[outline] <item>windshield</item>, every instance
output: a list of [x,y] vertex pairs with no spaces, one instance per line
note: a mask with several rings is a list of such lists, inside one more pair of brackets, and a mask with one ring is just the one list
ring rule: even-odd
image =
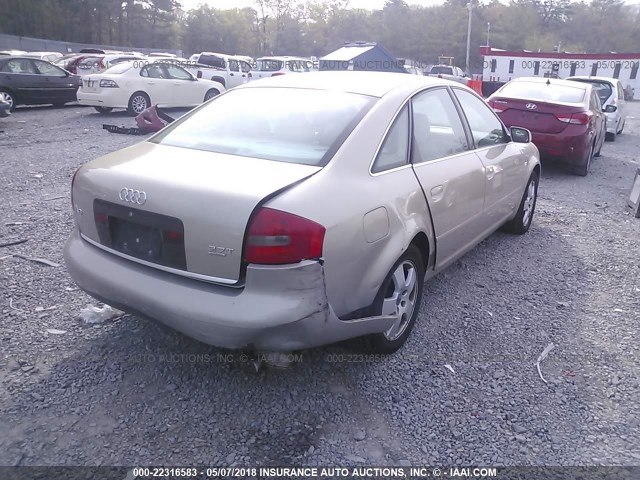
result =
[[567,103],[579,103],[583,102],[585,94],[585,88],[580,86],[573,87],[569,86],[550,83],[526,82],[511,82],[505,85],[499,92],[500,95],[510,97],[534,100]]
[[613,88],[611,84],[607,82],[583,79],[572,79],[572,81],[578,81],[584,83],[590,83],[593,87],[597,94],[600,99],[601,103],[603,104],[609,99],[613,92]]
[[339,146],[375,102],[375,98],[342,92],[281,88],[242,88],[230,91],[172,125],[149,141],[156,143],[219,153],[316,166],[324,166]]
[[283,62],[279,60],[269,59],[258,59],[256,69],[258,71],[264,71],[269,72],[282,70],[283,66]]
[[430,74],[445,74],[452,75],[454,70],[450,67],[439,66],[435,66],[431,68]]

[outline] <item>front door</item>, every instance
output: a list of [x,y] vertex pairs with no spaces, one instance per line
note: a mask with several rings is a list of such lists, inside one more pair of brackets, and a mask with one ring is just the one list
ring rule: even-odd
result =
[[442,268],[453,261],[476,243],[481,235],[485,185],[483,165],[478,156],[471,150],[462,122],[448,88],[442,87],[425,91],[416,95],[412,100],[413,131],[412,158],[413,167],[429,205],[437,242],[436,249],[436,269]]
[[462,108],[474,141],[475,151],[484,165],[486,184],[484,213],[486,230],[494,230],[507,220],[517,209],[524,190],[522,180],[526,178],[527,166],[527,159],[521,154],[523,144],[511,143],[502,123],[489,106],[481,99],[469,91],[459,88],[453,88],[455,94]]

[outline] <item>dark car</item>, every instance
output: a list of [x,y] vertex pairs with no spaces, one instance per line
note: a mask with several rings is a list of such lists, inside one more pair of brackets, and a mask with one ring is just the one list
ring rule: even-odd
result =
[[76,93],[81,83],[80,77],[56,66],[49,62],[37,59],[17,56],[0,57],[0,96],[10,103],[12,111],[18,105],[27,105],[50,104],[57,106],[77,101]]
[[606,117],[595,89],[590,84],[554,79],[534,77],[521,77],[507,83],[489,97],[488,102],[506,125],[523,127],[531,130],[533,143],[537,146],[542,156],[559,160],[568,164],[575,174],[584,176],[588,174],[593,156],[599,156],[606,135]]

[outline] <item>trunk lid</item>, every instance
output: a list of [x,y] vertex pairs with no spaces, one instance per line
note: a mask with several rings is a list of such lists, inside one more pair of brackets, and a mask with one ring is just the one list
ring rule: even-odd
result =
[[99,84],[100,80],[92,75],[85,75],[81,80],[81,87],[84,92],[96,92],[100,90]]
[[526,128],[533,132],[554,134],[561,133],[569,123],[559,120],[557,116],[571,115],[585,110],[584,105],[574,104],[553,103],[534,100],[507,98],[509,97],[496,97],[489,100],[490,105],[496,112],[507,127],[516,126]]
[[237,283],[241,275],[245,231],[254,209],[265,199],[318,172],[320,167],[235,156],[144,142],[93,161],[81,168],[76,176],[73,189],[73,200],[76,220],[81,233],[93,242],[145,264],[200,279],[225,284]]

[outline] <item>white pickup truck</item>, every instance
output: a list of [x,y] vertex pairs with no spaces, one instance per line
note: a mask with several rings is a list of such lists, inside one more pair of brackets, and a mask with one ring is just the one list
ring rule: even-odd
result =
[[[203,52],[201,53],[192,55],[189,59],[192,68],[202,67],[203,78],[220,82],[228,89],[247,83],[251,77],[251,65],[245,60],[238,57],[222,54],[210,52]],[[209,69],[203,68],[208,66]]]
[[436,77],[456,81],[461,83],[466,84],[469,79],[465,73],[458,67],[447,65],[441,65],[433,65],[427,75],[432,77]]

